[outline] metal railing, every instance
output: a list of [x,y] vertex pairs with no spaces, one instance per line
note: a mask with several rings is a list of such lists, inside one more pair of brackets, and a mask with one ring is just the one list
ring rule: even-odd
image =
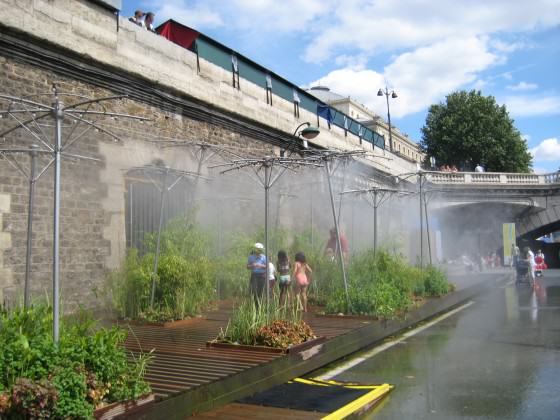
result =
[[434,184],[473,185],[496,185],[500,184],[511,185],[543,185],[560,183],[560,172],[556,172],[547,174],[508,173],[482,172],[433,172],[431,171],[427,172],[429,181]]

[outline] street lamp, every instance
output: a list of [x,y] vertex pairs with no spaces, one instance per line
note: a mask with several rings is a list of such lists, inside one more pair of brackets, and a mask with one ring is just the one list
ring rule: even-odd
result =
[[[311,140],[318,136],[320,132],[319,128],[313,126],[308,122],[304,122],[297,127],[294,132],[293,136],[296,137],[302,136],[303,140],[303,148],[308,149],[308,144],[307,140]],[[302,131],[298,131],[302,126],[307,126]]]
[[393,89],[390,93],[386,85],[385,89],[384,91],[381,87],[378,91],[377,96],[386,96],[387,109],[388,121],[389,141],[390,147],[390,151],[393,152],[392,132],[391,123],[390,113],[389,96],[394,99],[398,97],[398,96],[394,90]]

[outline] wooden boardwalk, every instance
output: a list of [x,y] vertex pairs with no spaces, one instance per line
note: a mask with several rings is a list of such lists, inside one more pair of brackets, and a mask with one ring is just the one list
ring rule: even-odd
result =
[[[255,351],[215,348],[206,348],[206,342],[216,338],[221,328],[226,328],[231,312],[231,306],[223,305],[218,310],[209,312],[204,317],[194,319],[188,324],[169,327],[131,324],[127,326],[130,330],[125,346],[135,356],[142,352],[147,352],[154,349],[154,358],[147,370],[146,377],[156,395],[164,397],[227,377],[285,355]],[[363,319],[349,318],[326,317],[308,313],[304,319],[312,328],[316,335],[331,338],[344,334],[371,322]]]
[[[131,357],[153,349],[154,359],[147,369],[146,379],[150,382],[155,393],[162,398],[154,406],[139,417],[143,420],[164,418],[181,419],[187,416],[208,412],[207,416],[220,416],[221,407],[260,391],[265,390],[322,367],[332,362],[362,349],[415,324],[457,305],[474,296],[496,287],[510,278],[510,272],[497,274],[479,275],[473,284],[460,285],[455,292],[440,298],[428,300],[422,306],[407,314],[405,318],[380,322],[362,317],[325,317],[311,312],[303,318],[313,329],[317,336],[324,336],[328,339],[309,348],[283,354],[233,348],[206,348],[206,342],[214,339],[227,324],[231,314],[231,304],[223,304],[218,310],[208,312],[204,317],[181,324],[168,327],[143,325],[129,325],[130,332],[125,345],[132,353]],[[261,410],[241,404],[237,404],[231,418],[253,417],[249,411],[258,419],[261,415]],[[278,416],[282,417],[284,413],[277,411]]]

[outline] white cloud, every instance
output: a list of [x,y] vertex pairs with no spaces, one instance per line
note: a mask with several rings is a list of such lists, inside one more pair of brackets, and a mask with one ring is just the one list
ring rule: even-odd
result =
[[[560,21],[560,9],[554,1],[546,0],[536,0],[532,3],[504,0],[475,0],[467,2],[451,2],[444,0],[433,0],[429,2],[418,2],[387,0],[372,1],[362,0],[347,0],[332,10],[329,25],[319,30],[315,38],[308,47],[305,56],[309,62],[320,62],[327,59],[338,50],[352,48],[372,54],[383,51],[406,48],[415,48],[437,42],[450,37],[464,37],[489,35],[501,32],[520,32],[557,25]],[[523,42],[508,43],[496,40],[492,45],[499,53],[511,52],[524,46]]]
[[421,111],[431,104],[443,99],[445,95],[465,85],[476,81],[476,73],[489,67],[497,60],[497,56],[489,52],[485,40],[473,37],[465,39],[451,39],[399,55],[382,73],[367,69],[359,70],[348,68],[333,71],[310,85],[321,84],[344,96],[348,95],[369,107],[382,116],[387,105],[375,95],[378,88],[385,85],[385,79],[394,87],[400,98],[391,101],[391,111],[397,117]]
[[526,117],[546,115],[555,115],[560,114],[560,96],[512,96],[504,98],[501,102],[506,104],[508,112],[514,117]]
[[186,2],[181,0],[173,0],[162,3],[158,1],[149,2],[155,11],[157,22],[161,22],[170,19],[180,22],[185,25],[197,29],[202,28],[210,28],[219,27],[224,25],[223,17],[215,10],[220,10],[207,5],[197,5],[193,7],[187,7]]
[[532,154],[535,161],[560,161],[560,143],[558,138],[550,138],[544,140],[538,145],[535,147],[530,149],[530,153]]
[[515,85],[509,85],[508,84],[507,89],[514,91],[523,91],[534,90],[538,88],[538,85],[534,83],[529,83],[522,81]]
[[290,32],[307,32],[309,28],[308,24],[319,19],[330,10],[329,3],[334,4],[334,0],[285,0],[281,2],[273,0],[196,0],[192,1],[182,0],[170,0],[163,2],[156,0],[146,0],[145,3],[149,4],[156,12],[159,20],[173,19],[202,31],[208,28],[219,26],[234,30],[242,30],[261,35],[275,33],[280,34]]

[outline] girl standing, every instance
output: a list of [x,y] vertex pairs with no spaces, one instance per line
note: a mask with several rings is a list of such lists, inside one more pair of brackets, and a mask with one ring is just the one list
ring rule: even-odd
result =
[[278,253],[277,268],[279,279],[279,283],[280,293],[279,302],[280,306],[284,305],[287,294],[289,298],[289,287],[291,282],[290,271],[290,262],[286,252],[281,249]]
[[312,274],[312,270],[306,262],[305,254],[303,252],[299,252],[295,254],[294,276],[296,283],[296,295],[299,301],[300,296],[303,304],[303,308],[304,312],[307,312],[307,291],[310,281],[308,278],[308,274]]

